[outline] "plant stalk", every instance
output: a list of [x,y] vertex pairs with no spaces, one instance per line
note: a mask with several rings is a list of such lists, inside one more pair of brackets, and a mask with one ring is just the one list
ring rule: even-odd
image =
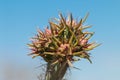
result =
[[62,62],[61,64],[51,65],[53,63],[48,63],[47,66],[46,75],[45,76],[45,80],[62,80],[66,72],[68,67],[69,67],[67,63],[67,61]]

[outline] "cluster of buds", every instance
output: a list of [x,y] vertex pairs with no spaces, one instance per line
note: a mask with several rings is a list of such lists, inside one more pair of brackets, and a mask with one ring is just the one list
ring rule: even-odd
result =
[[50,26],[45,29],[45,31],[38,30],[38,32],[35,37],[32,38],[32,43],[28,44],[30,48],[33,51],[29,54],[34,56],[33,57],[33,58],[37,56],[41,56],[46,62],[49,62],[53,64],[59,64],[63,62],[63,61],[67,61],[68,65],[71,66],[72,64],[72,62],[76,61],[76,57],[81,58],[79,59],[83,58],[87,59],[91,62],[90,58],[90,54],[87,52],[89,51],[100,45],[94,42],[90,43],[89,42],[88,40],[92,37],[94,33],[92,32],[87,32],[83,30],[92,26],[85,26],[83,25],[88,15],[81,19],[77,22],[77,21],[73,19],[72,14],[69,15],[67,20],[62,16],[64,15],[60,14],[60,19],[54,19],[58,22],[53,22],[51,21],[49,22]]

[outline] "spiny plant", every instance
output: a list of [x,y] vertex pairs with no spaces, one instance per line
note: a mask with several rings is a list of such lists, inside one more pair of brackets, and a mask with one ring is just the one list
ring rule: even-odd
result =
[[37,32],[38,32],[32,39],[31,43],[29,44],[28,44],[32,52],[29,54],[34,58],[38,56],[42,57],[47,64],[46,72],[45,76],[45,80],[62,80],[66,72],[69,67],[74,67],[73,64],[76,61],[78,61],[83,58],[88,60],[91,64],[92,62],[90,59],[90,54],[87,52],[89,51],[100,45],[95,42],[88,42],[89,39],[93,36],[94,32],[83,31],[86,29],[92,27],[89,25],[84,25],[84,23],[86,20],[88,16],[88,14],[82,19],[81,19],[78,21],[74,20],[72,14],[68,15],[67,19],[60,13],[59,15],[60,19],[54,18],[53,20],[49,21],[49,27],[46,28],[45,31],[41,31],[39,28]]

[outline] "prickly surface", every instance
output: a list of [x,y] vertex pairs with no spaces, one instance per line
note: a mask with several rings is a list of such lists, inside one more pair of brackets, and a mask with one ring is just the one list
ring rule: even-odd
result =
[[87,52],[93,49],[98,46],[100,45],[93,42],[89,43],[89,39],[93,36],[94,32],[90,32],[84,31],[86,29],[92,27],[88,25],[84,25],[84,23],[88,15],[88,14],[82,19],[81,19],[78,21],[74,20],[72,14],[69,15],[67,19],[62,16],[64,15],[60,14],[60,19],[58,19],[54,18],[54,22],[51,20],[49,23],[49,29],[48,27],[44,30],[46,31],[42,31],[38,29],[37,33],[32,39],[31,43],[29,44],[28,44],[32,52],[30,54],[33,58],[38,56],[42,57],[45,61],[52,64],[52,65],[59,64],[63,63],[63,61],[67,61],[67,64],[70,66],[72,66],[72,62],[80,60],[82,58],[84,58],[90,61],[90,63],[92,63],[90,59],[90,54]]

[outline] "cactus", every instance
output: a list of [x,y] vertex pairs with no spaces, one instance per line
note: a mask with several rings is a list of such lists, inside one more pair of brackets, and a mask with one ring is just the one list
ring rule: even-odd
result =
[[42,57],[47,64],[45,79],[46,80],[62,80],[66,72],[69,67],[74,67],[72,63],[73,63],[76,61],[78,61],[83,58],[88,60],[91,64],[92,62],[90,59],[90,54],[87,52],[89,51],[100,45],[94,42],[89,43],[89,39],[93,36],[94,32],[90,32],[84,31],[86,29],[92,27],[90,26],[85,26],[83,25],[88,15],[88,14],[82,19],[81,19],[78,21],[74,20],[72,14],[68,15],[68,19],[67,19],[60,13],[59,15],[60,19],[58,19],[54,18],[54,22],[52,19],[49,23],[49,27],[46,28],[45,31],[41,31],[39,28],[37,32],[38,32],[32,39],[31,43],[29,44],[28,44],[32,52],[29,54],[34,58],[38,56]]

